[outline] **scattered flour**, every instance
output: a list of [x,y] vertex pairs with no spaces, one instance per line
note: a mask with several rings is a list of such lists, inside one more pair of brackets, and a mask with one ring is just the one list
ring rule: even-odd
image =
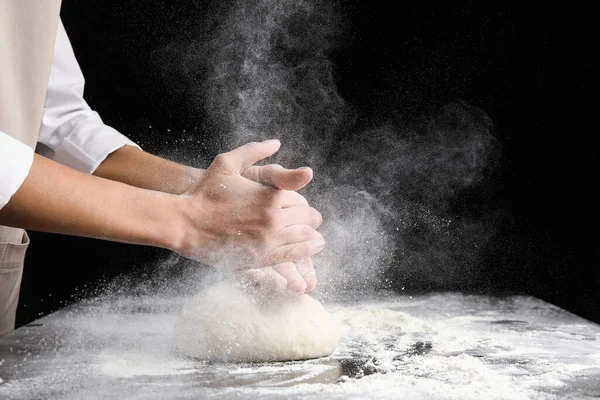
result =
[[[333,354],[324,358],[305,361],[257,363],[219,363],[198,361],[180,357],[172,349],[175,325],[178,312],[122,312],[112,307],[109,312],[97,308],[73,313],[68,323],[57,318],[57,324],[74,330],[69,334],[62,332],[61,341],[68,345],[54,349],[50,358],[28,358],[19,365],[24,370],[37,371],[17,380],[1,375],[0,398],[81,398],[94,399],[113,398],[120,393],[129,393],[124,398],[176,398],[321,399],[382,399],[403,397],[413,399],[524,399],[541,400],[566,398],[591,399],[599,394],[595,387],[600,371],[600,328],[555,310],[547,311],[544,303],[534,299],[520,298],[503,301],[449,294],[417,299],[398,298],[394,301],[377,301],[348,305],[325,305],[341,330],[341,339]],[[578,391],[572,391],[577,379],[583,379]],[[352,374],[352,367],[363,368],[363,374]],[[139,304],[138,299],[131,299],[131,305]]]

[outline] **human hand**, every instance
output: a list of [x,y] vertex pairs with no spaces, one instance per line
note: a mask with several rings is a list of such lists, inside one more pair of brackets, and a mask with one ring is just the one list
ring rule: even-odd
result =
[[[311,168],[307,167],[302,167],[295,169],[288,169],[276,164],[258,166],[251,166],[242,171],[241,175],[249,180],[283,190],[298,191],[307,185],[313,179],[313,172]],[[191,191],[196,187],[199,181],[203,179],[206,171],[201,169],[187,167],[185,174],[187,178],[179,183],[185,187],[181,192]]]
[[[303,262],[295,263],[287,263],[256,269],[245,270],[238,276],[243,282],[266,289],[271,292],[288,292],[301,294],[312,291],[316,285],[317,279],[311,257],[306,257]],[[297,191],[306,186],[313,179],[313,172],[311,168],[305,167],[294,169],[288,169],[276,164],[271,164],[262,166],[250,166],[240,174],[249,180],[283,190]],[[188,181],[188,185],[200,180],[204,176],[205,170],[195,170],[195,174],[189,174],[197,178]]]
[[[183,229],[172,249],[184,256],[212,265],[227,265],[236,270],[264,267],[269,265],[282,270],[286,267],[280,264],[306,259],[322,250],[324,243],[322,236],[316,230],[323,220],[319,212],[309,206],[302,196],[293,191],[276,189],[244,178],[242,174],[255,163],[275,153],[281,144],[277,141],[268,141],[260,143],[250,143],[227,153],[218,155],[195,187],[180,196]],[[306,171],[291,174],[306,176]]]
[[[311,292],[317,284],[317,278],[311,257],[309,257],[302,261],[294,263],[286,263],[271,267],[246,270],[240,275],[244,282],[262,287],[271,292],[280,293],[295,293],[299,294]],[[297,191],[304,187],[312,180],[313,174],[312,169],[305,167],[294,169],[287,169],[279,165],[273,164],[262,166],[251,166],[241,174],[251,180],[281,189]]]
[[317,283],[317,279],[311,258],[295,263],[289,262],[267,267],[250,269],[239,272],[240,279],[247,285],[251,287],[257,287],[271,294],[301,294],[311,292],[315,287]]

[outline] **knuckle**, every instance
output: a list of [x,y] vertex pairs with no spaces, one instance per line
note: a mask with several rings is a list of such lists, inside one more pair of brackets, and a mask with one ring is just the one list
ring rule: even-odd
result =
[[311,275],[307,280],[307,291],[313,291],[316,286],[318,282],[318,280],[315,275]]
[[307,225],[304,225],[302,228],[301,236],[303,239],[304,240],[310,240],[310,238],[314,236],[314,234],[316,231],[311,227]]
[[222,166],[227,164],[228,162],[228,156],[224,153],[222,153],[215,156],[213,163],[213,165],[218,166]]
[[307,290],[308,286],[306,282],[302,279],[297,279],[292,289],[294,289],[298,292],[300,293],[304,293]]
[[311,208],[311,210],[313,214],[313,220],[316,227],[320,226],[322,224],[323,220],[322,214],[320,212],[313,208]]
[[302,255],[305,256],[311,256],[315,253],[316,247],[312,241],[307,241],[309,242],[303,242],[302,245]]
[[309,203],[308,202],[305,197],[296,192],[292,192],[296,194],[297,199],[296,201],[301,204],[308,206]]
[[313,239],[311,240],[315,241],[319,241],[323,242],[325,241],[323,235],[319,232],[315,230],[313,230],[314,234]]

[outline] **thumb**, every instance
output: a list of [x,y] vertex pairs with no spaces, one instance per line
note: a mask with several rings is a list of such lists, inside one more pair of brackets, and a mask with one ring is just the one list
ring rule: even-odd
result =
[[249,167],[258,162],[272,155],[278,151],[281,145],[280,140],[275,139],[259,142],[251,142],[221,155],[222,159],[227,161],[228,167],[233,169],[240,174]]

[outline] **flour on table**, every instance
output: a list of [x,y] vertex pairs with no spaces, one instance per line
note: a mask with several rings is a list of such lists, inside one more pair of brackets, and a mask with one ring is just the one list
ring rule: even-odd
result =
[[280,298],[265,302],[245,293],[235,283],[223,282],[204,290],[192,298],[185,304],[175,329],[176,348],[185,355],[201,359],[221,361],[280,361],[310,359],[329,355],[334,351],[339,341],[339,329],[334,320],[318,301],[305,294],[298,296]]

